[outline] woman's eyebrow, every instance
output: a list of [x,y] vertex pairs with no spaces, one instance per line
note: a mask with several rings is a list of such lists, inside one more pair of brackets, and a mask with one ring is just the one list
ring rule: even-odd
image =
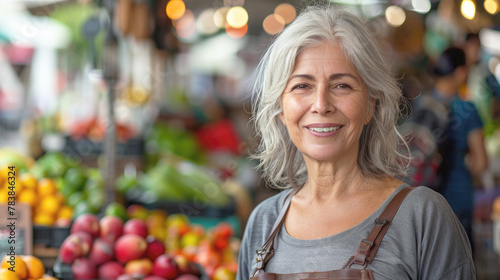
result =
[[329,79],[332,80],[339,79],[343,77],[349,77],[357,81],[358,81],[358,78],[355,76],[349,73],[335,73],[337,74],[333,74],[329,76]]
[[295,79],[300,78],[308,80],[313,80],[313,81],[315,80],[314,76],[306,74],[295,74],[297,75],[293,75],[288,79],[291,80]]
[[[358,79],[357,77],[349,73],[336,73],[329,76],[329,78],[330,80],[334,80],[339,79],[343,77],[349,77],[357,81]],[[294,74],[296,75],[292,75],[289,80],[300,78],[314,81],[315,79],[313,75],[305,74]]]

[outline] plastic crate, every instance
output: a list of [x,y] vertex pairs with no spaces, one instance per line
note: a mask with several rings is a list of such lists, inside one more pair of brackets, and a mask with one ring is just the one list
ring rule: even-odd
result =
[[70,233],[70,227],[61,227],[39,226],[34,225],[33,228],[33,244],[42,244],[48,247],[52,247],[57,248],[61,246],[63,242]]
[[230,217],[236,214],[236,204],[233,198],[228,205],[224,207],[216,207],[212,205],[200,205],[190,201],[184,202],[161,201],[145,203],[145,202],[139,199],[134,198],[133,196],[127,195],[126,198],[126,205],[137,204],[141,205],[148,209],[152,210],[156,209],[163,210],[170,214],[184,214],[191,217],[202,217],[222,219]]
[[[85,138],[75,140],[68,136],[65,136],[65,145],[63,150],[65,154],[70,154],[85,158],[86,157],[93,157],[98,156],[102,154],[104,150],[104,142],[100,141],[96,141]],[[118,142],[116,146],[116,154],[119,156],[143,156],[144,152],[144,140],[141,138],[132,138],[125,142]]]

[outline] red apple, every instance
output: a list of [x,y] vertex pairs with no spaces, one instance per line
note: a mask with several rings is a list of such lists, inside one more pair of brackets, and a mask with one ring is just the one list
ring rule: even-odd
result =
[[163,254],[164,254],[166,249],[164,244],[153,236],[152,237],[151,235],[146,238],[147,244],[146,256],[153,261],[159,256]]
[[125,223],[123,227],[123,234],[135,234],[144,238],[148,237],[148,230],[147,226],[145,222],[137,218],[133,218],[135,219],[131,219],[126,222]]
[[153,266],[152,260],[145,258],[142,259],[134,260],[127,262],[124,269],[124,273],[130,275],[137,277],[143,277],[151,274]]
[[76,232],[72,234],[75,236],[76,236],[80,237],[83,256],[87,256],[89,252],[90,252],[93,245],[94,241],[93,237],[88,233],[86,232]]
[[124,274],[120,276],[115,280],[136,280],[138,279],[130,275]]
[[124,264],[131,260],[138,259],[142,257],[146,251],[147,247],[147,243],[145,239],[137,235],[133,234],[125,234],[118,238],[115,244],[115,256],[117,260]]
[[112,241],[105,238],[99,238],[95,240],[95,241],[89,256],[89,259],[93,261],[96,265],[99,265],[109,261],[113,259],[114,255],[113,247],[113,243]]
[[174,279],[176,280],[199,280],[201,279],[197,276],[192,274],[183,274],[179,275],[179,276]]
[[59,254],[59,256],[62,262],[68,264],[72,264],[74,260],[80,257],[84,256],[84,251],[82,247],[82,239],[76,235],[74,234],[70,234],[63,242],[60,249]]
[[72,274],[75,279],[93,279],[96,277],[97,271],[96,265],[91,261],[89,259],[83,258],[77,258],[73,263],[71,267]]
[[165,278],[155,275],[151,275],[149,276],[148,276],[142,279],[143,280],[166,280]]
[[123,227],[123,223],[122,219],[116,216],[105,216],[99,221],[100,229],[100,237],[109,239],[114,242],[117,239],[122,235]]
[[173,279],[178,275],[179,271],[178,266],[175,261],[171,256],[167,254],[163,254],[158,257],[154,262],[153,267],[153,274],[156,275],[163,277],[167,279]]
[[71,233],[80,232],[86,232],[90,234],[93,238],[95,238],[99,237],[100,232],[99,225],[99,221],[97,216],[93,214],[86,213],[77,217],[73,223],[73,224],[70,231]]
[[124,271],[123,265],[116,261],[109,261],[99,266],[98,271],[98,273],[99,279],[104,280],[115,280],[121,275],[125,272]]

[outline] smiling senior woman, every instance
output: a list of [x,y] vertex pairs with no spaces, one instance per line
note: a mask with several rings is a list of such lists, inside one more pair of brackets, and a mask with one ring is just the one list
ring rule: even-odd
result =
[[411,188],[394,177],[405,173],[397,147],[402,139],[395,126],[399,113],[401,91],[372,33],[360,18],[339,7],[328,5],[319,7],[309,7],[277,37],[264,56],[256,71],[256,95],[254,99],[254,120],[262,141],[255,157],[261,160],[260,167],[269,184],[285,190],[258,205],[251,214],[242,241],[237,279],[420,279],[475,279],[475,270],[469,245],[464,231],[446,202],[441,195],[426,187]]

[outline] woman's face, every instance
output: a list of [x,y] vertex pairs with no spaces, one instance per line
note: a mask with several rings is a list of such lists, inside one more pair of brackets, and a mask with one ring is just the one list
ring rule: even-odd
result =
[[372,113],[373,102],[369,102],[365,84],[353,64],[345,55],[339,44],[325,42],[307,48],[298,56],[291,76],[282,95],[283,111],[280,116],[282,122],[287,128],[292,141],[304,156],[319,161],[330,161],[339,159],[347,155],[357,157],[360,136],[364,125],[370,121]]

